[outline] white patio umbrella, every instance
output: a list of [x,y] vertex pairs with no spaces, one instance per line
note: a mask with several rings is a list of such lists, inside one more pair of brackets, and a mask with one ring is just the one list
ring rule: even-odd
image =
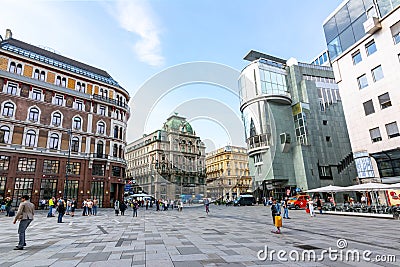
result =
[[322,187],[309,190],[305,191],[309,193],[319,192],[323,193],[321,192],[331,193],[333,199],[333,203],[337,203],[335,201],[334,192],[340,192],[344,187],[330,185],[328,186]]
[[393,184],[384,184],[386,185],[386,189],[400,189],[400,183],[397,183]]
[[361,184],[345,187],[342,188],[341,191],[380,191],[387,190],[388,188],[386,184],[378,183],[371,183],[371,182],[369,183]]

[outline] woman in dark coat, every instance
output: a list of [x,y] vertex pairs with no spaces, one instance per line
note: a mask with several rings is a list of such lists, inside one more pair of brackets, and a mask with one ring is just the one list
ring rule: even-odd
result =
[[122,202],[121,200],[120,205],[121,216],[124,216],[124,213],[127,208],[127,206],[123,200]]

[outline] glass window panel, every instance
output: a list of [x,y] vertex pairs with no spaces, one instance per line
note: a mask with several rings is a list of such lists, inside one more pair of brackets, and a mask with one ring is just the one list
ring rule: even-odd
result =
[[353,32],[355,39],[356,42],[360,40],[360,39],[366,35],[365,30],[363,24],[367,19],[367,18],[366,14],[364,14],[358,18],[352,25],[351,27],[353,28]]
[[323,25],[326,41],[328,43],[329,43],[337,37],[339,33],[337,27],[335,17],[332,17],[327,23]]
[[368,101],[364,103],[363,103],[365,114],[366,115],[367,115],[371,114],[375,112],[372,100],[370,100]]
[[366,75],[365,74],[363,75],[357,79],[358,81],[359,90],[360,89],[362,89],[368,86],[368,83]]
[[334,59],[342,53],[342,48],[339,41],[339,37],[338,37],[334,39],[329,43],[328,44],[328,50],[330,59],[332,60]]
[[351,21],[353,22],[360,16],[365,13],[363,2],[358,0],[352,0],[354,1],[349,1],[347,4],[347,6],[349,13]]
[[355,43],[355,38],[353,33],[353,29],[351,26],[347,28],[340,34],[340,37],[341,47],[343,51],[345,50]]
[[368,56],[376,52],[377,50],[376,45],[374,41],[369,42],[368,45],[367,43],[365,47],[366,47],[367,54]]
[[339,32],[341,32],[345,29],[350,25],[350,18],[348,10],[346,5],[345,5],[336,13],[335,18],[337,26]]
[[352,55],[353,64],[355,65],[362,61],[362,59],[360,51],[357,51],[356,53]]
[[379,66],[377,67],[372,70],[372,74],[374,82],[378,81],[384,78],[383,71],[381,66]]
[[392,9],[391,5],[390,0],[377,0],[377,3],[379,11],[381,17],[383,17],[391,11]]

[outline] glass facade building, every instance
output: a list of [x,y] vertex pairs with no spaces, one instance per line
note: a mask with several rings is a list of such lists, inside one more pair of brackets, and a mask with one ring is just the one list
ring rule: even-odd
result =
[[250,51],[244,58],[252,62],[243,69],[238,82],[242,116],[245,132],[249,162],[250,175],[254,177],[253,188],[259,198],[273,196],[281,199],[286,195],[293,195],[297,192],[331,184],[342,185],[350,185],[355,177],[355,166],[353,161],[342,108],[340,95],[337,86],[334,82],[332,68],[310,64],[298,63],[294,58],[287,61],[254,51]]

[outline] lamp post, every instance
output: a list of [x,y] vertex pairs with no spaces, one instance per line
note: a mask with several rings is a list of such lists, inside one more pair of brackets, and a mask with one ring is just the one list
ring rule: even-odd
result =
[[68,197],[68,175],[70,171],[70,162],[71,146],[72,130],[70,129],[69,128],[67,132],[69,136],[68,150],[68,154],[66,170],[65,183],[65,190],[64,197],[67,201]]

